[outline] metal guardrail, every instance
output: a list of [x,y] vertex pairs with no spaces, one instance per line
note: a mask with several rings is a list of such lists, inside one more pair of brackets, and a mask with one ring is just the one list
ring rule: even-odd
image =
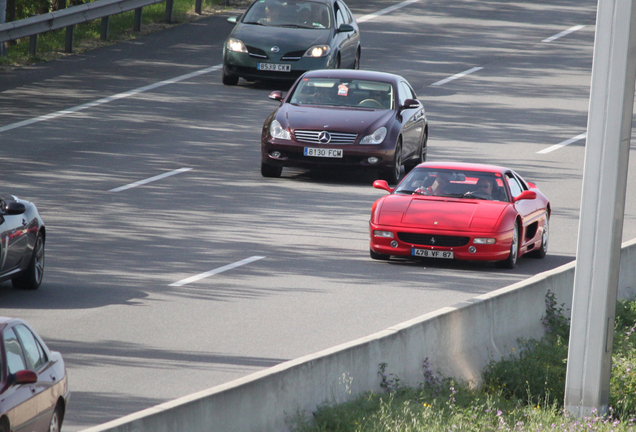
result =
[[[108,37],[108,18],[119,13],[135,10],[133,30],[140,31],[142,19],[142,7],[166,1],[165,22],[172,23],[173,4],[174,0],[98,0],[90,3],[69,7],[65,9],[31,17],[24,19],[0,24],[0,44],[26,37],[31,37],[29,52],[34,56],[37,50],[37,36],[44,32],[67,28],[65,52],[72,52],[74,26],[86,22],[101,18],[101,39],[105,41]],[[195,0],[195,12],[201,15],[202,7],[202,0]],[[225,5],[229,6],[229,0],[225,0]]]
[[0,43],[59,29],[124,12],[137,9],[141,7],[165,1],[163,0],[97,0],[97,1],[80,5],[68,7],[68,8],[11,22],[0,24]]

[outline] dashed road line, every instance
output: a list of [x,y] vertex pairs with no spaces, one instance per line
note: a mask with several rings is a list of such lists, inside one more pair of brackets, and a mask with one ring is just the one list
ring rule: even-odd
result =
[[583,139],[586,139],[587,133],[583,133],[572,138],[555,145],[553,145],[549,147],[537,152],[539,154],[544,154],[552,152],[559,149]]
[[63,110],[0,127],[0,133],[14,129],[72,114],[90,108],[104,104],[158,88],[169,84],[173,84],[185,80],[221,69],[223,65],[217,65],[190,73],[135,89],[90,102]]
[[263,256],[253,256],[243,260],[205,272],[173,283],[168,286],[173,286],[178,287],[195,282],[208,277],[230,270],[250,263],[259,260],[266,258]]
[[408,0],[386,8],[381,10],[355,19],[359,23],[371,20],[383,15],[387,14],[396,10],[402,8],[411,4],[419,2],[421,0]]
[[142,180],[132,183],[116,188],[109,190],[109,192],[118,192],[129,189],[149,183],[168,177],[185,172],[192,170],[192,168],[181,168],[176,170],[175,170],[162,174]]
[[468,70],[464,71],[434,83],[430,85],[433,86],[440,86],[457,79],[473,73],[483,69],[483,67],[475,67]]
[[550,37],[543,40],[541,41],[547,43],[548,43],[567,35],[571,33],[579,30],[585,27],[585,25],[578,25],[570,28]]

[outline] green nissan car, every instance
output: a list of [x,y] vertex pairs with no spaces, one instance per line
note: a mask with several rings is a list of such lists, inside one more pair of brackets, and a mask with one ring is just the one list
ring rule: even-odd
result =
[[236,25],[223,46],[223,85],[237,85],[240,77],[250,81],[267,80],[295,80],[307,70],[349,68],[358,69],[360,65],[361,46],[359,28],[352,13],[342,0],[255,0],[243,15],[228,18],[229,22]]

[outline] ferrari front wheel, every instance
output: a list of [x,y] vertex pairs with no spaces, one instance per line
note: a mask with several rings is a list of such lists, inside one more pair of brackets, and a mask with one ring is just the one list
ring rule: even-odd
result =
[[519,247],[519,228],[518,224],[515,224],[513,232],[512,243],[510,249],[510,253],[507,259],[499,263],[501,267],[509,269],[515,269],[518,257]]
[[388,260],[390,259],[390,255],[388,255],[377,253],[370,249],[370,257],[375,260]]

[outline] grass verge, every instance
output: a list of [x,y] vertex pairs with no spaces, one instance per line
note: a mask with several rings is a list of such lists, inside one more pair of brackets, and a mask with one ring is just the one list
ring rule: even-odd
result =
[[388,364],[379,365],[380,387],[385,391],[379,394],[370,392],[344,404],[323,403],[309,418],[303,413],[288,419],[293,432],[390,432],[491,431],[634,431],[636,419],[636,300],[619,301],[616,314],[609,415],[603,416],[593,415],[584,419],[570,417],[563,408],[569,327],[569,320],[563,316],[563,305],[558,305],[553,293],[546,295],[546,313],[542,320],[546,333],[541,339],[519,340],[519,348],[510,352],[508,356],[499,361],[492,361],[483,372],[483,387],[473,390],[469,385],[433,372],[426,359],[423,365],[423,382],[416,387],[403,386],[398,378],[387,372]]

